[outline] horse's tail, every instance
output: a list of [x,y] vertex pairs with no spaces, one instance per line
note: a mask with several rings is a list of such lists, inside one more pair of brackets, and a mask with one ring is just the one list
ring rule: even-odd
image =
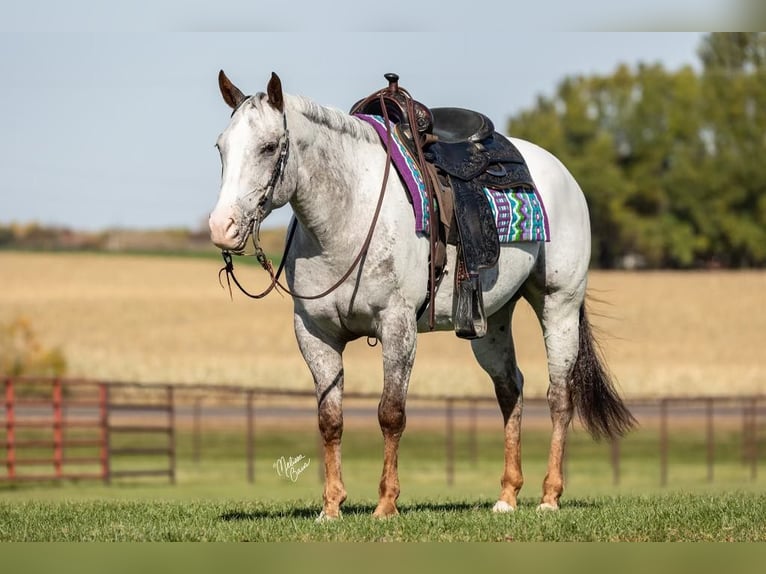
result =
[[606,368],[585,311],[585,302],[579,311],[579,343],[578,354],[571,374],[571,389],[572,399],[582,422],[589,433],[596,439],[603,437],[614,438],[625,434],[638,424],[636,420],[627,408],[618,394],[612,377]]

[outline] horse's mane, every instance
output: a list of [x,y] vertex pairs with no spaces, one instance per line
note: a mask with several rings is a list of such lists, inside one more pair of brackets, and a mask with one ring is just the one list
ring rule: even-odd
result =
[[289,96],[290,105],[310,121],[314,123],[328,128],[336,132],[348,135],[355,139],[375,143],[380,141],[376,131],[368,124],[338,109],[322,106],[303,96]]

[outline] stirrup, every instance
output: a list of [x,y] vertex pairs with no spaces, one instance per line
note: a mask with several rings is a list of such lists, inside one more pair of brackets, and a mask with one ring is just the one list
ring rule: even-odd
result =
[[455,293],[453,300],[453,319],[456,335],[461,338],[468,339],[482,338],[486,335],[487,323],[484,308],[480,277],[476,274],[456,282]]

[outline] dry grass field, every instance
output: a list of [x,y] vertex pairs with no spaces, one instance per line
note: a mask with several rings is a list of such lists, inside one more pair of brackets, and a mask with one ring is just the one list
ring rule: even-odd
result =
[[[297,389],[312,389],[311,378],[300,356],[292,332],[291,301],[276,294],[256,303],[236,293],[232,302],[216,280],[219,264],[216,260],[81,254],[36,254],[5,252],[0,253],[0,324],[21,316],[29,318],[44,345],[61,347],[69,363],[69,375],[114,380],[157,382],[226,383]],[[659,272],[653,273],[593,272],[590,279],[592,321],[600,331],[603,349],[626,397],[710,394],[766,393],[766,272]],[[487,396],[492,393],[489,381],[473,360],[468,343],[446,333],[421,336],[411,390],[416,394],[447,393]],[[513,323],[518,352],[526,380],[526,396],[544,396],[547,378],[541,332],[529,307],[520,303]],[[350,345],[346,361],[346,390],[378,392],[381,383],[380,348],[369,349],[363,340]],[[239,276],[254,289],[265,284],[266,274],[251,267],[242,268]]]

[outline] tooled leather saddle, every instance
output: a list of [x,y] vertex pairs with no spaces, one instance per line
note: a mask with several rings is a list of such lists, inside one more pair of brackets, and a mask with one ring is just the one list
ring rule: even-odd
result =
[[387,115],[424,176],[429,203],[431,252],[428,295],[419,316],[430,306],[429,327],[434,329],[434,308],[432,304],[446,265],[446,244],[457,245],[458,255],[453,303],[453,320],[457,336],[470,339],[486,335],[486,316],[483,302],[480,270],[495,267],[499,258],[500,244],[493,214],[484,192],[485,188],[503,190],[520,187],[534,188],[533,180],[521,155],[509,140],[495,131],[492,121],[482,113],[462,108],[429,108],[412,98],[408,91],[398,85],[399,75],[390,73],[385,75],[389,85],[354,104],[351,114]]

